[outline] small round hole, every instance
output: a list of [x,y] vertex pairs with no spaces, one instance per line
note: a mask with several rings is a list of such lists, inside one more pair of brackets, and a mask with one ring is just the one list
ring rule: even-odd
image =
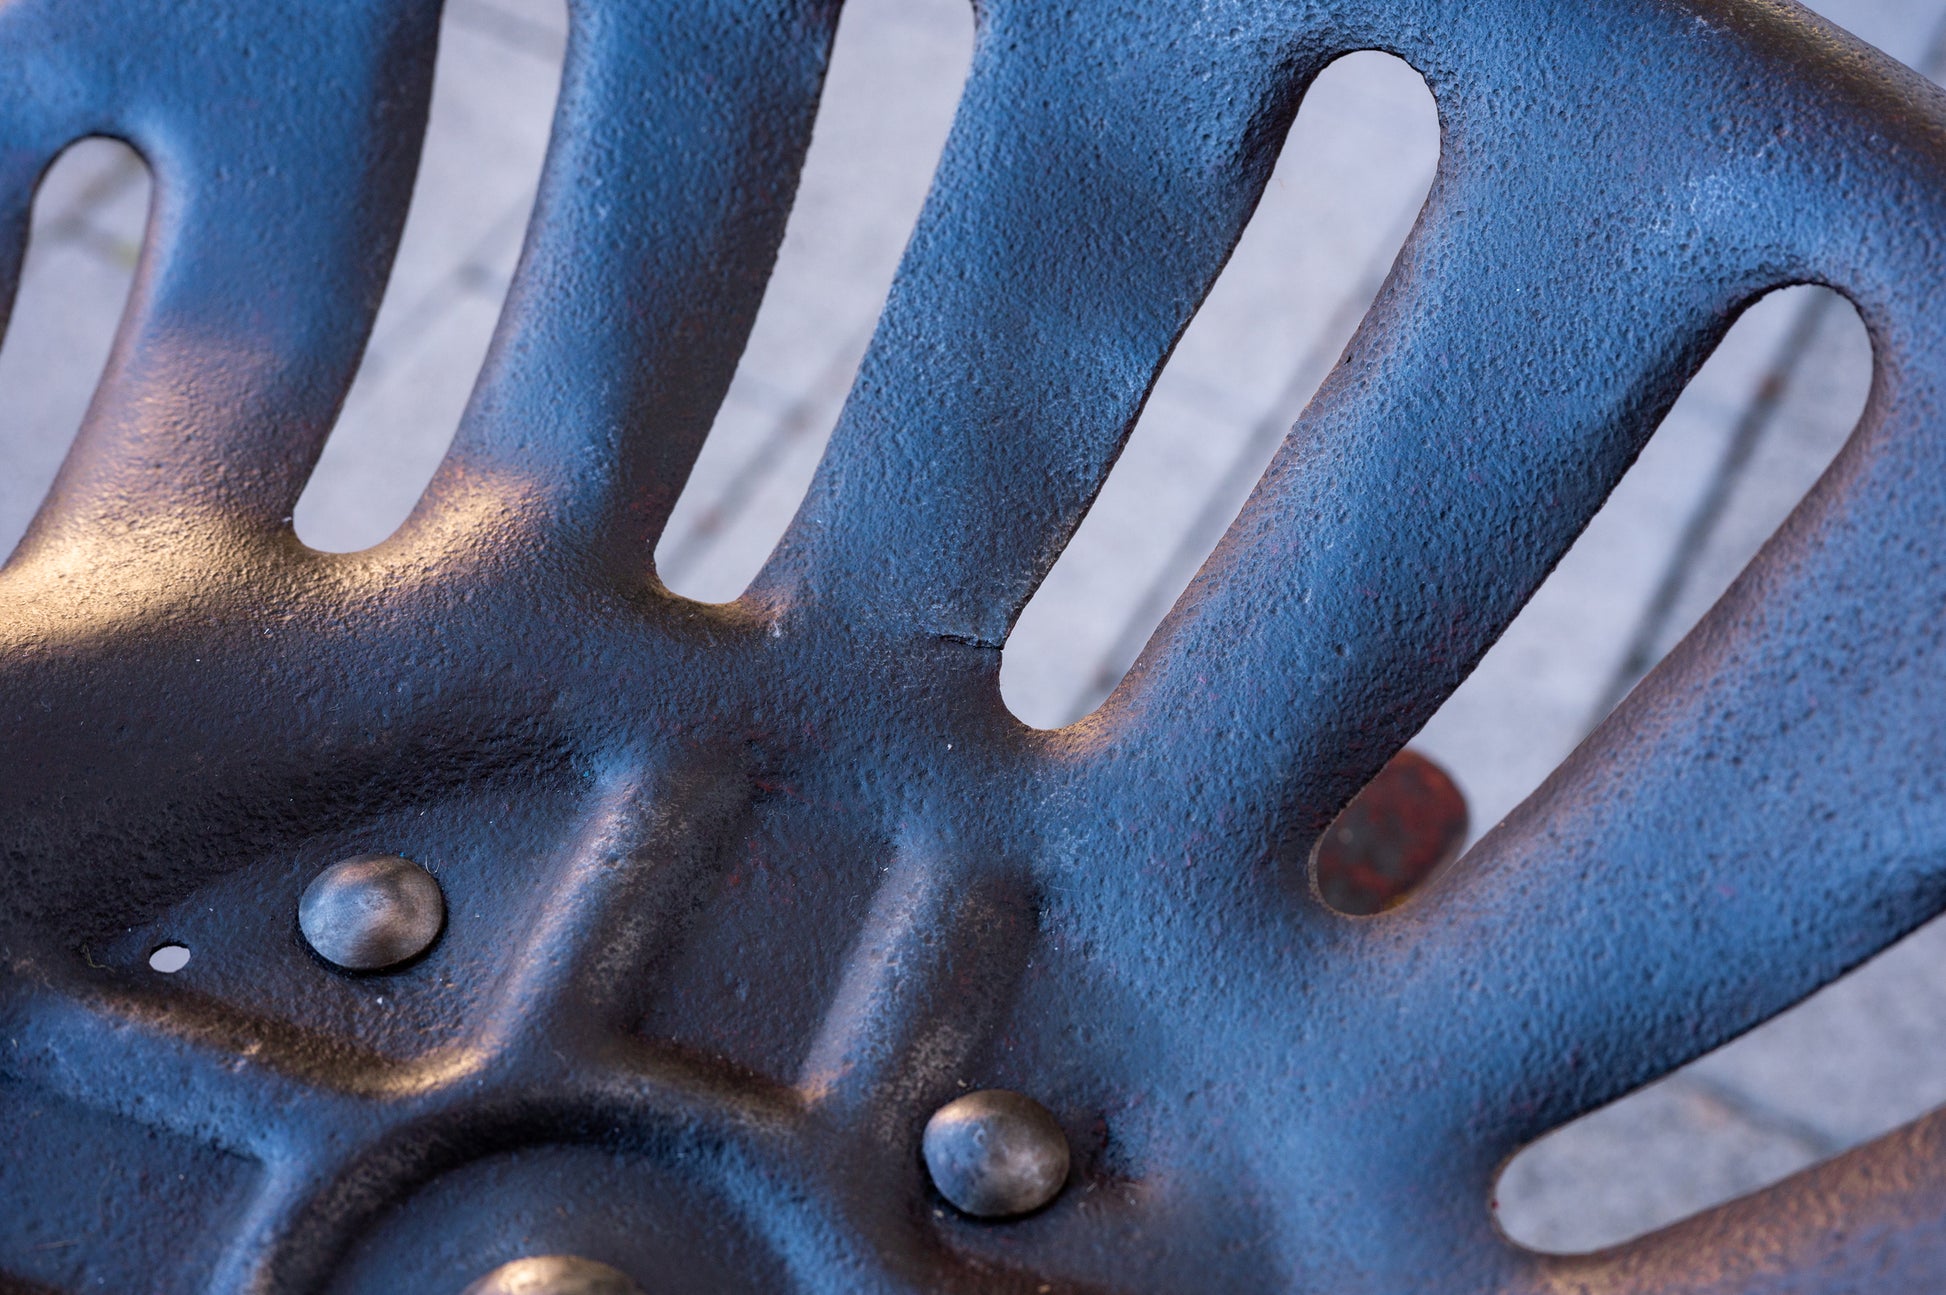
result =
[[183,969],[191,960],[191,952],[186,946],[171,943],[159,946],[151,954],[148,961],[152,970],[166,974],[173,974]]

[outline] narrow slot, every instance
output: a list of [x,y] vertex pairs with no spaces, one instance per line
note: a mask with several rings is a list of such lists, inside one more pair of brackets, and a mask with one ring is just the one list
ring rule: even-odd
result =
[[1412,742],[1453,774],[1471,808],[1475,836],[1491,828],[1532,791],[1710,607],[1828,465],[1861,415],[1871,380],[1870,342],[1853,306],[1828,288],[1799,286],[1769,294],[1745,312],[1691,382],[1641,455],[1575,544],[1480,663]]
[[1005,647],[999,682],[1013,715],[1038,728],[1062,728],[1097,707],[1113,689],[1237,514],[1297,415],[1335,361],[1371,303],[1423,204],[1439,157],[1439,127],[1432,96],[1419,74],[1396,56],[1364,51],[1334,61],[1306,94],[1267,189],[1234,255],[1168,362],[1125,449],[1086,518],[1021,615]]
[[1946,1104],[1946,924],[1935,921],[1762,1026],[1667,1076],[1540,1138],[1513,1158],[1499,1177],[1494,1205],[1501,1227],[1516,1243],[1544,1253],[1579,1254],[1616,1245],[1758,1190],[1877,1137]]
[[[1475,671],[1414,741],[1450,768],[1476,810],[1477,827],[1488,829],[1537,785],[1703,615],[1827,467],[1855,426],[1870,389],[1872,348],[1855,308],[1829,289],[1806,286],[1774,292],[1747,311],[1691,383],[1643,454],[1566,557]],[[1688,1066],[1536,1141],[1508,1163],[1495,1193],[1502,1228],[1518,1243],[1548,1253],[1583,1253],[1615,1245],[1760,1188],[1907,1122],[1946,1101],[1946,929],[1936,922],[1780,1016]]]
[[[1744,313],[1687,388],[1645,450],[1559,565],[1468,678],[1413,740],[1412,751],[1445,770],[1457,785],[1471,827],[1436,862],[1446,861],[1526,798],[1711,606],[1830,462],[1862,412],[1871,377],[1870,344],[1854,308],[1828,288],[1801,286],[1769,294]],[[1353,892],[1327,884],[1321,872],[1319,894],[1347,915],[1367,915],[1380,909],[1346,902]],[[1328,843],[1371,794],[1370,789],[1325,834]],[[1404,890],[1386,891],[1386,907],[1403,901]],[[1396,827],[1408,821],[1394,813],[1385,823]],[[1414,871],[1415,886],[1435,869]]]
[[965,0],[849,0],[843,11],[802,177],[772,278],[732,384],[655,552],[656,574],[671,591],[699,601],[720,602],[738,597],[774,548],[806,492],[868,343],[943,147],[973,53],[973,14]]
[[564,0],[463,0],[450,6],[442,23],[426,137],[402,241],[366,355],[330,438],[293,514],[295,533],[309,547],[330,552],[356,551],[381,542],[404,522],[449,447],[486,352],[521,249],[541,170],[562,72],[567,17]]
[[8,394],[0,410],[0,555],[11,555],[42,502],[78,430],[106,364],[132,287],[149,213],[152,183],[148,167],[134,150],[120,141],[96,137],[80,140],[65,150],[46,172],[36,193],[28,246],[14,309],[0,357],[0,389]]

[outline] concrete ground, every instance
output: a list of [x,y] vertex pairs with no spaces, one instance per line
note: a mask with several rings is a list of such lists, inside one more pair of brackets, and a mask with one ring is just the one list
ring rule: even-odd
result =
[[[1062,725],[1099,703],[1217,539],[1377,288],[1424,195],[1438,151],[1433,107],[1418,76],[1394,59],[1366,53],[1334,65],[1304,105],[1263,205],[1233,263],[1175,355],[1102,498],[1008,641],[1002,676],[1007,703],[1030,724]],[[1869,377],[1869,344],[1851,307],[1822,289],[1793,289],[1762,302],[1732,332],[1579,545],[1417,743],[1453,770],[1483,828],[1517,804],[1702,613],[1823,468],[1857,417]],[[971,47],[966,0],[850,0],[809,165],[776,276],[734,385],[656,559],[671,588],[706,601],[733,598],[763,559],[801,496],[855,369],[945,134]],[[1499,1216],[1520,1241],[1574,1251],[1620,1240],[1768,1182],[1946,1101],[1946,927],[1932,927],[1729,1048],[1545,1139],[1516,1159],[1500,1185]],[[324,549],[356,549],[380,540],[404,517],[449,440],[514,264],[545,141],[565,32],[560,0],[451,0],[431,132],[406,242],[363,372],[295,519],[301,537]],[[146,207],[145,173],[124,148],[95,140],[76,146],[45,183],[14,324],[0,357],[0,553],[20,535],[83,413],[127,289]],[[1814,8],[1935,76],[1944,0],[1823,0]]]

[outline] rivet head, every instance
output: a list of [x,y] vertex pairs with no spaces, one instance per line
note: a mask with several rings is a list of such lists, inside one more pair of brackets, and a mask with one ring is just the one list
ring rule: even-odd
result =
[[923,1136],[923,1155],[932,1180],[943,1196],[959,1210],[978,1217],[1007,1217],[1030,1213],[1051,1201],[1065,1183],[1070,1165],[1070,1150],[1063,1131],[1049,1111],[1039,1103],[1019,1093],[998,1089],[973,1092],[941,1106],[928,1121]]
[[438,883],[422,865],[395,855],[369,854],[345,859],[325,869],[307,887],[299,904],[299,927],[308,944],[322,957],[342,969],[368,971],[394,966],[419,955],[432,944],[444,923],[444,900]]
[[575,1256],[551,1255],[519,1259],[495,1269],[465,1288],[461,1295],[643,1295],[641,1288],[622,1272],[605,1264]]

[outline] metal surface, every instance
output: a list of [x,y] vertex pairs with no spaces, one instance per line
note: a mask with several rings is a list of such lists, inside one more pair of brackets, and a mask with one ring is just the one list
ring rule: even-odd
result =
[[[456,444],[411,522],[368,553],[306,552],[287,519],[356,365],[397,239],[425,111],[438,13],[413,0],[11,0],[0,7],[0,277],[14,281],[36,176],[77,135],[124,135],[156,169],[157,202],[130,313],[78,444],[0,587],[0,1195],[0,1264],[17,1290],[443,1292],[524,1255],[581,1254],[666,1291],[1932,1292],[1946,1276],[1946,1122],[1938,1117],[1619,1251],[1573,1260],[1527,1254],[1497,1234],[1487,1203],[1496,1169],[1527,1140],[1760,1022],[1946,905],[1946,349],[1946,101],[1935,88],[1792,6],[1763,0],[985,0],[962,109],[875,341],[808,500],[752,591],[720,607],[669,596],[647,560],[732,371],[780,238],[838,10],[824,0],[577,3],[554,141],[518,282]],[[1737,311],[1776,285],[1827,282],[1855,301],[1877,346],[1877,383],[1858,435],[1722,604],[1523,808],[1401,908],[1364,920],[1332,913],[1294,860],[1451,691],[1573,539]],[[1333,57],[1376,46],[1412,62],[1439,100],[1445,150],[1425,212],[1374,308],[1209,564],[1108,704],[1070,730],[1027,730],[1000,703],[996,647],[1097,489],[1158,368],[1246,222],[1305,86]],[[1031,1091],[1056,1114],[1075,1152],[1069,1189],[1031,1218],[980,1223],[930,1196],[918,1145],[926,1118],[964,1085]],[[319,868],[368,850],[422,861],[448,896],[446,935],[400,974],[340,977],[306,951],[290,915]],[[172,977],[145,965],[163,941],[195,955]]]
[[981,1090],[946,1103],[926,1122],[921,1149],[933,1186],[958,1209],[977,1217],[1008,1217],[1026,1214],[1043,1207],[1057,1195],[1067,1179],[1071,1158],[1065,1134],[1051,1113],[1028,1096],[1004,1090]]

